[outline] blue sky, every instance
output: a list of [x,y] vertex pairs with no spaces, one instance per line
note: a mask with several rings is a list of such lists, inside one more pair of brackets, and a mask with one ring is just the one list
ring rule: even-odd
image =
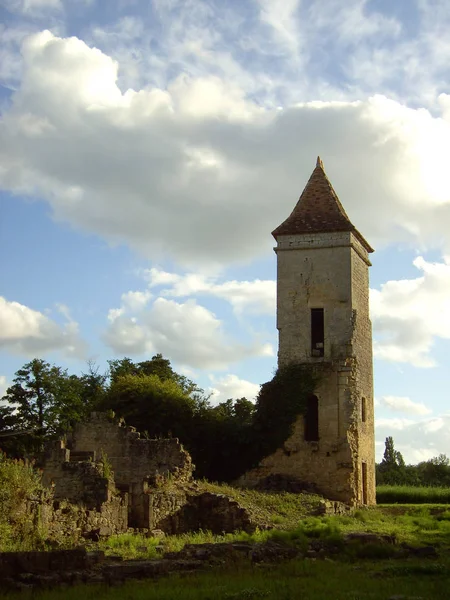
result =
[[327,173],[353,222],[376,249],[371,270],[371,307],[374,332],[377,451],[382,455],[384,438],[391,434],[408,462],[450,452],[450,415],[446,404],[450,387],[450,82],[450,5],[444,0],[322,0],[255,0],[228,2],[192,0],[2,0],[0,12],[0,384],[4,390],[19,367],[36,355],[80,373],[92,357],[104,368],[107,359],[127,355],[138,361],[160,352],[219,399],[255,395],[259,384],[270,379],[276,364],[275,293],[275,257],[270,232],[291,212],[320,154]]

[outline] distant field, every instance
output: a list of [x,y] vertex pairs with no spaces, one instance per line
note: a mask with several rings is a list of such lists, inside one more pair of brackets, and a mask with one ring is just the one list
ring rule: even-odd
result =
[[395,486],[394,486],[378,486],[376,492],[377,504],[392,504],[396,503],[407,504],[450,504],[450,488],[432,487]]

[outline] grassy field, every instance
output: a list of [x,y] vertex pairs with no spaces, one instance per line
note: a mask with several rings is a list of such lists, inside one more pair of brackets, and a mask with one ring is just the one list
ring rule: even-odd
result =
[[376,491],[378,504],[391,504],[395,503],[408,504],[431,504],[435,503],[450,504],[450,488],[430,487],[396,486],[378,486]]
[[447,597],[450,581],[450,570],[445,564],[433,563],[378,561],[361,561],[357,564],[328,561],[294,560],[287,563],[273,566],[255,567],[244,565],[232,569],[224,568],[210,572],[187,575],[176,575],[156,581],[129,582],[117,588],[109,588],[102,586],[80,586],[70,589],[59,589],[33,594],[25,592],[8,596],[12,599],[55,600],[107,600],[241,600],[264,599],[289,600],[300,598],[307,600],[387,600],[393,597],[409,599],[440,600]]

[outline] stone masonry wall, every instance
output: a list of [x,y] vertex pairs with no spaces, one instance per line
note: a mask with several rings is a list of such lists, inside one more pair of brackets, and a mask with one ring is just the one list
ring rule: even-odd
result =
[[51,488],[32,498],[24,498],[20,510],[24,511],[35,529],[39,529],[48,541],[58,544],[70,542],[74,545],[86,538],[97,539],[119,533],[126,532],[128,528],[128,517],[127,496],[112,495],[108,501],[103,502],[98,509],[89,509],[83,504],[76,504],[65,500],[58,500],[54,498],[53,489]]
[[369,312],[369,274],[367,264],[360,258],[360,254],[352,251],[352,301],[354,313],[353,353],[356,358],[356,365],[354,379],[354,399],[355,413],[354,420],[357,425],[358,447],[357,470],[358,483],[357,487],[360,494],[359,501],[363,503],[362,490],[363,486],[362,475],[362,464],[366,464],[366,500],[367,504],[376,504],[375,469],[374,410],[373,386],[372,327]]
[[[311,357],[310,308],[326,306],[324,351],[326,360],[347,357],[347,352],[341,341],[351,339],[352,330],[351,289],[351,265],[348,232],[334,234],[316,234],[309,236],[282,236],[277,247],[277,327],[279,331],[279,342],[278,361],[279,367],[292,362],[307,363],[316,363],[318,359]],[[289,246],[295,242],[295,238],[301,238],[305,245]],[[330,248],[327,244],[337,244]]]
[[[370,264],[366,250],[351,232],[282,236],[278,237],[277,256],[277,326],[279,330],[278,365],[282,366],[291,363],[309,364],[320,373],[320,382],[316,391],[319,402],[319,440],[315,442],[304,441],[304,417],[299,417],[289,439],[276,452],[262,460],[259,466],[242,476],[238,483],[245,486],[255,486],[264,478],[279,474],[312,486],[327,497],[350,504],[375,503],[372,356],[371,326],[368,309],[368,268]],[[324,357],[311,356],[311,308],[324,308]],[[362,476],[363,462],[366,470],[366,482],[364,495]],[[366,420],[362,419],[362,402],[366,407]]]
[[351,504],[354,502],[355,484],[352,448],[346,435],[339,437],[339,407],[336,399],[338,384],[338,372],[331,363],[319,369],[321,379],[316,392],[319,399],[319,441],[315,442],[304,441],[304,417],[300,415],[294,425],[292,434],[281,447],[260,462],[259,466],[251,470],[238,479],[237,484],[246,487],[258,487],[264,478],[277,474],[303,485],[305,489],[314,490],[328,498]]
[[181,481],[191,480],[193,467],[189,453],[184,450],[177,438],[161,439],[142,439],[139,433],[132,427],[128,427],[121,421],[110,417],[105,413],[92,413],[90,420],[86,423],[78,424],[68,439],[68,445],[72,452],[94,452],[98,459],[102,452],[106,454],[107,460],[111,463],[116,484],[120,486],[128,486],[159,475],[171,477]]
[[47,487],[52,488],[55,499],[66,499],[71,502],[81,504],[92,510],[100,510],[100,506],[105,502],[110,501],[115,492],[114,482],[103,476],[103,465],[98,462],[83,461],[79,462],[70,462],[70,451],[66,449],[64,441],[59,441],[50,445],[47,449],[47,454],[42,482]]

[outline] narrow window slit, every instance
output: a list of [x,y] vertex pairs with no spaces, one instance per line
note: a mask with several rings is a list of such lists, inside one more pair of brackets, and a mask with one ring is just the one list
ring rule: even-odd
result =
[[324,308],[311,308],[311,355],[319,357],[324,356]]
[[366,398],[364,397],[362,397],[361,402],[361,418],[362,422],[366,422],[367,415],[366,414]]

